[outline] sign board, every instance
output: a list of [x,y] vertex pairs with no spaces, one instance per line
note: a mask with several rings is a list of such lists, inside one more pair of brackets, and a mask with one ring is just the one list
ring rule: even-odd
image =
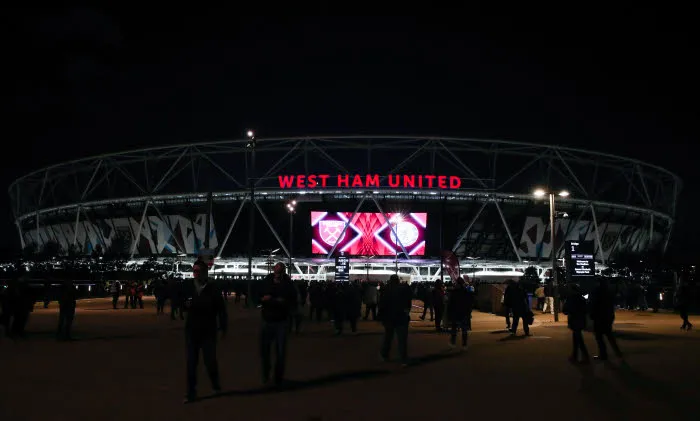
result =
[[566,241],[565,248],[565,261],[567,272],[570,277],[584,277],[595,276],[594,245],[594,241]]
[[211,269],[214,263],[215,256],[216,254],[215,250],[202,248],[201,250],[200,248],[198,255],[208,266]]
[[413,174],[391,174],[384,176],[377,174],[287,174],[278,176],[279,188],[286,189],[344,188],[368,188],[373,187],[377,188],[426,189],[458,190],[461,186],[461,178],[453,175]]
[[345,256],[337,256],[335,262],[335,281],[346,282],[350,280],[350,267],[349,263],[350,261],[349,257]]

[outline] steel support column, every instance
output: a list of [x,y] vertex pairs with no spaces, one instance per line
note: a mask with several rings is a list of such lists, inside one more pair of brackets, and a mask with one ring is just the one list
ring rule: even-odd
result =
[[399,238],[395,229],[391,224],[385,213],[381,207],[379,203],[373,195],[372,199],[375,204],[382,215],[385,221],[391,230],[396,240],[401,248],[403,252],[405,257],[408,259],[409,255],[407,251]]
[[253,202],[254,206],[258,210],[264,221],[270,229],[273,235],[276,239],[280,245],[280,246],[287,256],[290,257],[290,252],[284,244],[280,237],[261,208],[257,202]]
[[18,230],[21,246],[23,251],[25,249],[26,245],[23,237],[23,233],[21,228],[21,224],[17,221],[16,220],[15,224]]
[[103,161],[99,160],[87,184],[81,195],[81,201],[85,201],[84,200],[89,191],[93,181],[98,172],[101,167]]
[[80,214],[81,208],[79,205],[76,210],[76,216],[74,228],[74,238],[72,244],[73,247],[75,247],[77,242],[78,228]]
[[175,234],[175,233],[169,222],[156,205],[152,202],[151,201],[151,205],[154,209],[158,215],[165,224],[174,240],[175,240],[176,244],[179,248],[180,252],[185,253],[187,252],[186,247],[182,244],[180,242]]
[[522,258],[516,245],[501,209],[497,201],[493,200],[501,219],[509,239],[512,246],[515,254],[521,264],[522,262]]
[[[350,223],[359,210],[362,205],[366,199],[367,195],[365,193],[353,212],[351,216],[345,224],[338,238],[339,239],[343,237]],[[337,247],[338,241],[336,241],[332,248],[328,253],[326,259],[330,259]]]
[[237,211],[230,225],[222,244],[219,247],[219,251],[215,257],[220,258],[234,227],[238,219],[245,204],[249,200],[246,196],[241,202]]
[[663,254],[665,254],[667,250],[674,224],[672,221],[669,225],[664,243],[663,250],[662,249]]
[[474,224],[478,219],[478,218],[488,203],[489,202],[484,202],[480,208],[470,222],[466,228],[459,237],[456,242],[452,249],[453,252],[455,252],[461,243],[466,237]]
[[600,234],[595,211],[593,204],[589,205],[591,210],[593,221],[596,233],[596,239],[601,256],[601,260],[602,264],[605,264],[605,260],[604,251],[602,247],[602,243],[601,241]]
[[135,234],[130,254],[130,258],[133,259],[139,239],[140,239],[141,231],[143,226],[147,211],[149,203],[149,201],[146,201],[144,207],[140,221],[139,227],[138,228]]

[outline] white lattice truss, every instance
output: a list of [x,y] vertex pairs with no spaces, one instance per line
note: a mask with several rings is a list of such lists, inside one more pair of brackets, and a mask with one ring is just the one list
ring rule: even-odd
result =
[[[479,210],[461,232],[453,250],[462,248],[482,211],[490,206],[498,211],[514,255],[520,261],[522,254],[501,209],[504,205],[533,203],[531,192],[534,184],[570,190],[572,196],[556,200],[577,209],[576,222],[566,224],[567,234],[586,213],[593,219],[594,241],[602,250],[599,209],[627,212],[645,220],[648,227],[648,243],[652,245],[654,233],[661,233],[660,248],[666,250],[672,231],[681,184],[679,177],[667,170],[641,161],[608,154],[566,147],[505,141],[433,137],[367,136],[334,136],[259,139],[252,149],[247,139],[218,141],[152,148],[102,155],[58,164],[32,172],[14,181],[8,189],[15,220],[23,247],[25,239],[23,232],[30,226],[38,230],[49,216],[75,217],[75,244],[79,223],[89,221],[91,210],[114,206],[142,209],[140,222],[134,236],[131,251],[133,256],[149,208],[154,209],[161,221],[171,229],[168,218],[159,210],[164,204],[179,203],[195,204],[206,201],[206,194],[211,191],[215,202],[240,202],[223,241],[217,247],[220,255],[245,204],[252,202],[286,253],[286,246],[258,203],[265,201],[283,201],[301,194],[322,194],[339,199],[358,199],[356,211],[368,200],[384,215],[380,200],[432,200],[474,202]],[[370,191],[340,190],[333,188],[304,191],[297,189],[280,190],[277,174],[300,174],[373,173],[385,177],[389,174],[447,174],[460,176],[462,184],[458,191],[402,190],[379,188]]]

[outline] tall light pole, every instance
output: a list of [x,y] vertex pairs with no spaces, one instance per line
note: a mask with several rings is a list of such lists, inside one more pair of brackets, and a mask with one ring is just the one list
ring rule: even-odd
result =
[[[533,193],[534,196],[538,198],[543,198],[546,194],[549,199],[550,223],[550,236],[552,273],[554,301],[554,318],[555,322],[559,322],[559,305],[560,301],[558,283],[558,278],[555,241],[555,218],[556,214],[555,209],[555,193],[545,191],[544,189],[538,188]],[[563,190],[557,194],[562,197],[568,197],[570,192]]]
[[248,268],[247,303],[252,304],[252,267],[254,235],[255,213],[255,183],[254,179],[255,175],[255,151],[257,140],[256,142],[255,134],[252,130],[248,130],[246,134],[249,142],[246,144],[246,148],[250,153],[251,158],[248,173],[248,180],[250,192],[249,224],[247,253],[248,255]]
[[370,261],[370,259],[374,258],[374,254],[373,256],[368,257],[366,263],[365,262],[366,276],[366,281],[369,281],[369,270],[371,266]]
[[292,269],[293,244],[293,221],[294,221],[293,217],[295,213],[297,203],[296,200],[291,200],[293,201],[288,202],[286,206],[289,214],[289,273],[291,277]]

